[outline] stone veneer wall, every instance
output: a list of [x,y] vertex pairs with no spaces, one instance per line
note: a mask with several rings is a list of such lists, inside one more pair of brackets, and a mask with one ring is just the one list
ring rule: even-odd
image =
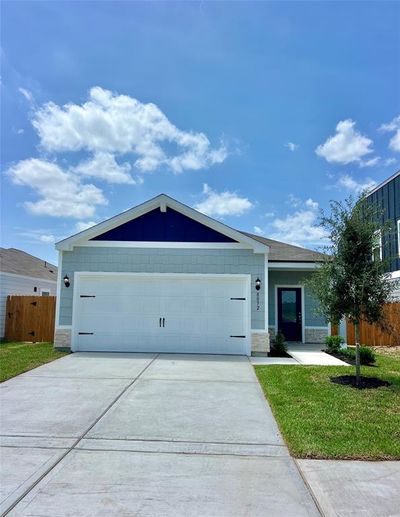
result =
[[[329,335],[329,327],[323,328],[309,328],[305,327],[305,343],[317,343],[317,344],[325,342],[325,337]],[[269,327],[269,334],[270,342],[274,342],[275,336],[275,327]]]
[[306,326],[305,331],[305,342],[308,343],[324,343],[325,341],[325,337],[329,335],[329,329],[327,328],[316,329],[312,328],[307,328]]
[[270,347],[269,332],[252,332],[251,337],[251,353],[266,353],[270,351]]
[[55,349],[70,349],[71,345],[71,329],[67,329],[59,328],[55,330],[54,345]]

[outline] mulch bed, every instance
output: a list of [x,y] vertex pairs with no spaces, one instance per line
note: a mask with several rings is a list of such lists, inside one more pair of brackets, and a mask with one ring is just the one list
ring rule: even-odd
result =
[[345,385],[360,389],[375,389],[381,387],[387,387],[391,385],[391,383],[374,377],[360,377],[360,383],[358,387],[356,384],[356,375],[342,375],[344,376],[330,377],[331,382],[342,385]]
[[343,361],[351,365],[355,366],[355,361],[344,355],[340,354],[336,354],[328,351],[329,350],[324,350],[325,353]]
[[[325,353],[343,361],[352,366],[354,366],[357,364],[356,363],[355,359],[352,359],[345,355],[340,354],[336,354],[328,351],[329,350],[324,350]],[[377,366],[371,363],[365,364],[366,363],[361,363],[362,366],[367,366],[373,368]]]
[[285,352],[283,353],[278,352],[274,352],[272,349],[269,353],[268,351],[268,357],[276,357],[293,358],[289,354]]

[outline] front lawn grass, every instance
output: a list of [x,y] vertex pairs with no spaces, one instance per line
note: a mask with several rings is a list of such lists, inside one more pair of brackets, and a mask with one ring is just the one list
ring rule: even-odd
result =
[[22,373],[41,365],[52,361],[66,355],[64,352],[54,351],[52,343],[11,343],[0,343],[0,383]]
[[256,373],[286,442],[292,455],[299,458],[321,458],[344,459],[383,460],[400,459],[400,358],[377,355],[376,366],[363,366],[361,370],[363,376],[375,377],[391,382],[392,386],[361,390],[346,386],[335,384],[330,381],[331,376],[354,374],[354,367],[307,366],[287,365],[255,366]]

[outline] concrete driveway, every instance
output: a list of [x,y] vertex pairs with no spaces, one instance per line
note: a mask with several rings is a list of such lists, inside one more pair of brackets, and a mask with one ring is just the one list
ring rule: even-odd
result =
[[319,513],[294,461],[290,458],[248,359],[244,357],[217,356],[76,353],[17,377],[1,385],[2,405],[1,510],[11,515],[36,516],[100,516],[106,515],[175,516],[313,516]]

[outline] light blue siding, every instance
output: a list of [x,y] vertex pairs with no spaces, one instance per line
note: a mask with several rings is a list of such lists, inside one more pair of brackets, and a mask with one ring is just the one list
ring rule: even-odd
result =
[[[275,325],[275,307],[276,303],[275,294],[275,285],[286,285],[295,286],[304,284],[304,280],[312,273],[303,271],[273,271],[269,270],[269,294],[268,299],[269,313],[269,325],[271,326]],[[308,289],[306,287],[305,292],[304,308],[305,310],[305,326],[327,326],[325,319],[320,315],[317,312],[318,303],[311,295]]]
[[255,254],[252,250],[228,249],[178,249],[170,248],[166,249],[144,248],[115,248],[111,247],[77,247],[71,252],[63,251],[62,278],[67,273],[71,281],[71,286],[67,288],[61,287],[59,325],[71,325],[72,319],[73,279],[74,272],[84,271],[95,272],[177,273],[232,274],[251,274],[251,329],[265,329],[265,324],[264,311],[265,311],[263,291],[260,291],[260,306],[258,312],[254,286],[256,278],[260,278],[264,287],[265,258],[263,254]]

